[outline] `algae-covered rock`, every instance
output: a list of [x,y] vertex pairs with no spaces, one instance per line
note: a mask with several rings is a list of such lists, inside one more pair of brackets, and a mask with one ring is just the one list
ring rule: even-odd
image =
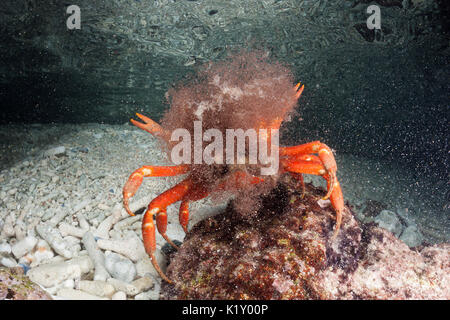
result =
[[175,284],[163,283],[162,290],[162,299],[450,299],[450,245],[446,244],[425,247],[418,251],[414,251],[388,231],[371,224],[360,226],[347,206],[344,211],[342,227],[337,237],[332,239],[335,220],[335,213],[331,206],[323,208],[316,202],[324,195],[323,191],[308,185],[303,196],[300,186],[287,176],[282,183],[268,196],[263,200],[263,206],[256,217],[244,220],[231,204],[225,212],[200,222],[187,235],[185,241],[178,252],[174,253],[167,271],[168,276]]
[[0,268],[0,300],[8,299],[11,300],[52,300],[51,296],[37,285],[31,281],[28,277],[23,274],[23,268]]

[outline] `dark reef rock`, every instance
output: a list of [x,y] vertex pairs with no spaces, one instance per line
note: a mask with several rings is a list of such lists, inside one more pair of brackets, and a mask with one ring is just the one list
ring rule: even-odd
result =
[[29,278],[23,274],[23,268],[0,268],[0,300],[8,299],[9,300],[52,300],[51,296],[42,289],[36,284],[29,280]]
[[173,254],[167,273],[176,285],[163,284],[161,298],[166,299],[450,299],[450,245],[446,244],[424,247],[417,251],[412,250],[389,232],[374,225],[359,225],[348,208],[344,211],[342,227],[336,239],[332,240],[335,215],[331,206],[323,208],[316,203],[325,192],[308,184],[303,198],[299,186],[287,176],[279,187],[263,200],[265,204],[256,217],[250,221],[242,218],[232,205],[223,213],[200,222],[188,234],[179,251]]

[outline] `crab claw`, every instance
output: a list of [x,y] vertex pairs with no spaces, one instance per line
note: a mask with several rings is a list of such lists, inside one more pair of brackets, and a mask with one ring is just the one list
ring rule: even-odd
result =
[[304,89],[304,85],[301,85],[300,81],[294,88],[295,91],[295,95],[296,99],[299,99]]
[[140,118],[141,120],[145,122],[145,124],[144,124],[133,119],[129,119],[133,124],[139,128],[144,130],[156,136],[162,133],[164,130],[160,125],[151,119],[141,114],[137,113],[136,112],[136,116]]

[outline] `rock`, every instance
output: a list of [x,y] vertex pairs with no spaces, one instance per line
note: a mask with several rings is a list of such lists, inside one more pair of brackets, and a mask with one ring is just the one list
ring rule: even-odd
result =
[[39,235],[49,244],[54,251],[65,258],[71,259],[74,254],[74,249],[67,245],[67,244],[61,236],[60,232],[56,229],[54,229],[51,225],[47,224],[41,224],[36,226],[36,230]]
[[62,236],[65,236],[70,235],[75,237],[82,238],[87,231],[87,230],[79,228],[64,222],[60,223],[58,228]]
[[[38,264],[39,264],[44,261],[46,261],[54,257],[54,254],[49,245],[46,241],[41,239],[42,240],[39,240],[36,246],[36,249],[33,255],[34,259],[33,263],[30,265],[33,267]],[[35,265],[32,264],[34,263]]]
[[127,283],[131,283],[134,279],[136,275],[136,269],[133,263],[128,259],[118,254],[114,253],[111,253],[105,256],[105,266],[107,270],[113,278],[120,280]]
[[93,135],[95,139],[101,139],[103,137],[103,133],[97,133],[93,134]]
[[412,225],[410,225],[404,230],[399,239],[406,243],[409,247],[416,247],[423,243],[423,237],[422,235],[416,226]]
[[79,290],[67,288],[63,288],[59,290],[58,289],[57,295],[58,297],[63,298],[69,300],[110,300],[107,298],[101,297],[90,294]]
[[138,288],[137,288],[133,285],[114,278],[110,278],[106,281],[110,284],[113,285],[116,290],[119,291],[125,292],[127,296],[134,296],[138,294],[139,293]]
[[126,239],[122,240],[118,240],[98,239],[97,244],[100,249],[113,251],[123,255],[135,262],[146,256],[145,250],[142,241],[136,236]]
[[14,259],[10,257],[0,257],[0,265],[4,266],[5,267],[12,268],[16,266],[17,266],[17,261]]
[[38,241],[39,240],[35,237],[29,236],[20,241],[17,242],[12,248],[12,252],[14,256],[18,259],[20,258],[29,252],[34,248]]
[[144,292],[143,292],[139,294],[134,297],[135,300],[158,300],[159,296],[159,295],[158,291],[152,290]]
[[127,296],[126,295],[123,291],[119,291],[117,292],[112,296],[111,300],[126,300]]
[[133,281],[131,284],[135,286],[137,289],[139,293],[146,291],[150,289],[154,286],[153,280],[151,278],[147,277],[142,277]]
[[[136,267],[137,273],[139,277],[144,277],[150,275],[156,278],[160,278],[158,273],[153,266],[151,260],[147,255],[136,263]],[[154,254],[158,264],[164,273],[167,267],[168,261],[166,257],[160,250],[156,250]]]
[[5,242],[4,242],[0,244],[0,255],[5,254],[10,254],[12,249],[9,243]]
[[286,178],[271,195],[263,199],[264,206],[252,221],[244,220],[231,205],[225,212],[202,221],[191,229],[180,249],[171,255],[171,262],[167,269],[167,275],[175,284],[162,283],[161,298],[166,299],[444,299],[450,299],[450,244],[444,244],[413,251],[390,232],[377,226],[373,223],[361,226],[354,218],[349,207],[344,211],[342,226],[336,239],[332,240],[335,215],[331,207],[321,208],[316,201],[325,194],[308,183],[304,199],[298,191],[301,187],[292,187],[293,181]]
[[79,289],[95,296],[104,297],[110,297],[114,294],[115,290],[113,286],[103,281],[99,281],[95,280],[93,281],[83,280],[79,282]]
[[0,300],[8,299],[11,300],[52,300],[51,296],[36,284],[30,281],[29,277],[23,275],[23,270],[20,268],[0,268]]
[[53,287],[63,282],[68,279],[77,279],[81,278],[81,275],[87,273],[93,269],[93,264],[88,256],[81,256],[68,261],[60,262],[43,264],[29,270],[27,274],[32,281],[37,283],[46,288]]
[[401,233],[403,228],[400,220],[396,214],[395,212],[387,210],[382,210],[379,215],[374,218],[374,222],[378,224],[378,226],[387,230],[391,232],[397,237],[399,237]]
[[94,237],[91,232],[86,232],[82,239],[83,244],[87,251],[90,258],[91,258],[94,265],[95,272],[94,275],[94,280],[104,281],[110,277],[108,272],[105,267],[105,259],[104,255],[98,247]]
[[45,151],[44,155],[48,157],[53,156],[61,156],[65,155],[66,151],[66,150],[64,146],[60,146],[56,147],[49,149]]

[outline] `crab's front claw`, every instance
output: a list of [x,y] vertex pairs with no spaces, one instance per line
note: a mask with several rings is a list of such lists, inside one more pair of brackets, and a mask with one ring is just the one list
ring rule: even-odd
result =
[[304,85],[301,85],[300,81],[294,88],[295,92],[295,96],[297,100],[299,99],[304,89]]
[[136,116],[146,123],[143,123],[139,122],[133,119],[129,119],[133,124],[139,128],[144,130],[156,136],[160,135],[164,130],[160,125],[151,119],[141,114],[137,113],[136,112]]
[[130,176],[123,189],[123,203],[125,209],[129,215],[134,216],[134,214],[129,208],[129,199],[134,196],[137,191],[142,183],[144,177],[157,177],[174,176],[183,174],[189,171],[189,165],[178,165],[176,166],[144,166],[134,171]]
[[336,176],[337,166],[332,150],[327,146],[319,141],[315,141],[305,144],[296,146],[280,148],[280,155],[282,156],[281,163],[283,170],[289,172],[299,174],[308,174],[319,175],[326,179],[327,183],[327,193],[323,198],[324,200],[329,198],[332,205],[336,212],[336,224],[334,238],[335,238],[340,228],[342,217],[342,213],[344,209],[344,202],[341,188]]
[[125,209],[129,215],[134,216],[134,213],[130,210],[129,205],[129,199],[134,196],[134,195],[137,191],[142,183],[143,179],[143,174],[138,170],[131,174],[123,189],[123,204]]

